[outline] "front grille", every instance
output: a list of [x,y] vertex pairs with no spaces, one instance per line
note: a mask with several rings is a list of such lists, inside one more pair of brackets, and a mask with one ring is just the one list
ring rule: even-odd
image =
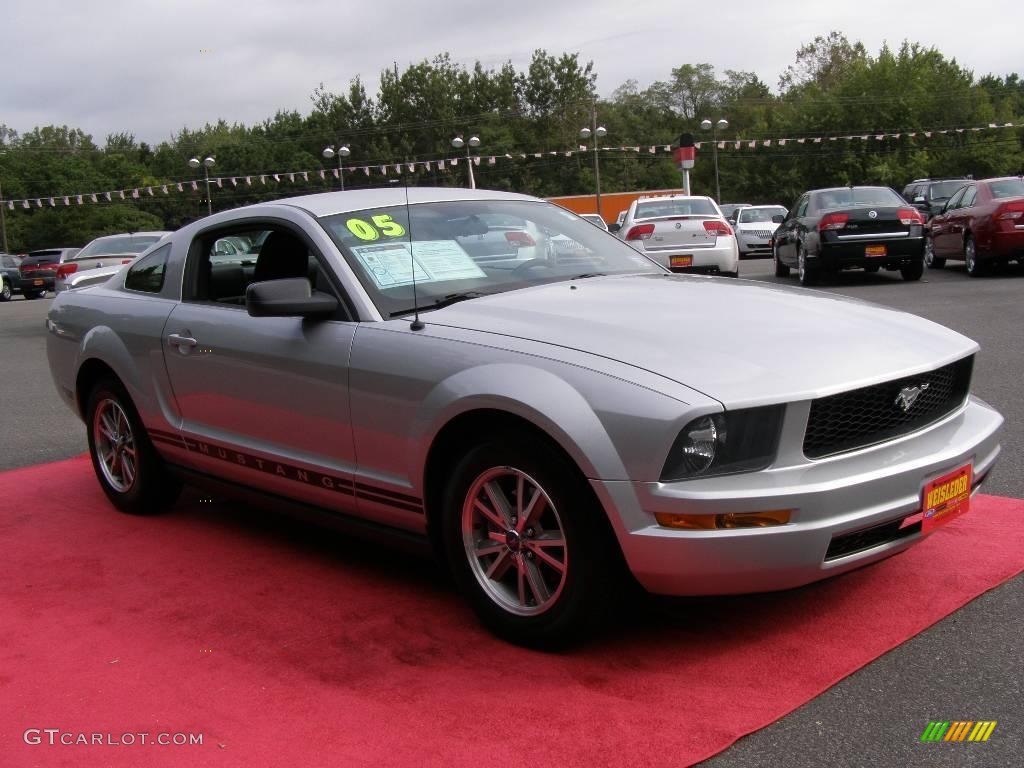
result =
[[901,528],[903,518],[897,520],[834,537],[830,543],[824,558],[826,562],[871,549],[893,541],[899,540],[921,531],[921,522],[917,521]]
[[[812,402],[803,447],[805,456],[815,459],[875,444],[922,428],[944,417],[962,404],[968,393],[973,363],[973,355],[933,371],[817,399]],[[906,411],[897,403],[904,388],[922,388],[911,406]]]
[[766,229],[764,230],[743,230],[742,234],[751,236],[766,240],[771,238],[774,233],[773,230]]

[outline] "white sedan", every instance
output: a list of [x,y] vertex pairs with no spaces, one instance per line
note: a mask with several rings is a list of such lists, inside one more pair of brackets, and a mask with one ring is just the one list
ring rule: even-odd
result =
[[632,203],[617,233],[619,237],[639,251],[673,272],[699,272],[737,277],[739,269],[739,254],[736,237],[717,204],[710,197],[673,195],[664,197],[641,198]]
[[772,239],[777,228],[787,215],[787,209],[781,205],[745,206],[734,213],[735,218],[729,220],[735,230],[740,258],[761,256],[772,257]]

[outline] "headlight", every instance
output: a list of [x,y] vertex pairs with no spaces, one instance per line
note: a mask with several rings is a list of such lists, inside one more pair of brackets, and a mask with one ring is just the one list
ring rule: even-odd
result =
[[777,448],[784,410],[782,405],[732,411],[698,417],[687,424],[674,442],[661,474],[663,482],[760,470],[768,466],[774,458]]

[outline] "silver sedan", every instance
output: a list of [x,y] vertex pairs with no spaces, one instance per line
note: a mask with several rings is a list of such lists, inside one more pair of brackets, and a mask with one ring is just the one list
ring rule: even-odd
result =
[[[339,192],[276,201],[216,214],[187,226],[149,249],[107,282],[58,295],[48,317],[48,355],[57,392],[84,420],[97,479],[112,503],[127,513],[150,514],[171,505],[182,481],[238,488],[341,525],[411,537],[434,549],[486,626],[513,642],[547,646],[580,637],[626,579],[625,568],[649,591],[680,596],[786,589],[854,569],[905,549],[964,512],[999,454],[1000,415],[969,392],[976,343],[941,326],[901,312],[800,289],[671,273],[631,247],[564,209],[527,196],[481,191],[412,188]],[[254,247],[244,260],[218,260],[216,243],[226,236],[244,237]],[[496,235],[508,250],[524,249],[529,259],[491,259]]]

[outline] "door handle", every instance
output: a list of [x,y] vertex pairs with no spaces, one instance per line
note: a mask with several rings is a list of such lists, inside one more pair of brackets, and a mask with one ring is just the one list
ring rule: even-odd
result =
[[168,342],[170,346],[177,347],[182,354],[188,354],[193,347],[197,346],[198,342],[197,340],[188,336],[173,333],[168,336]]

